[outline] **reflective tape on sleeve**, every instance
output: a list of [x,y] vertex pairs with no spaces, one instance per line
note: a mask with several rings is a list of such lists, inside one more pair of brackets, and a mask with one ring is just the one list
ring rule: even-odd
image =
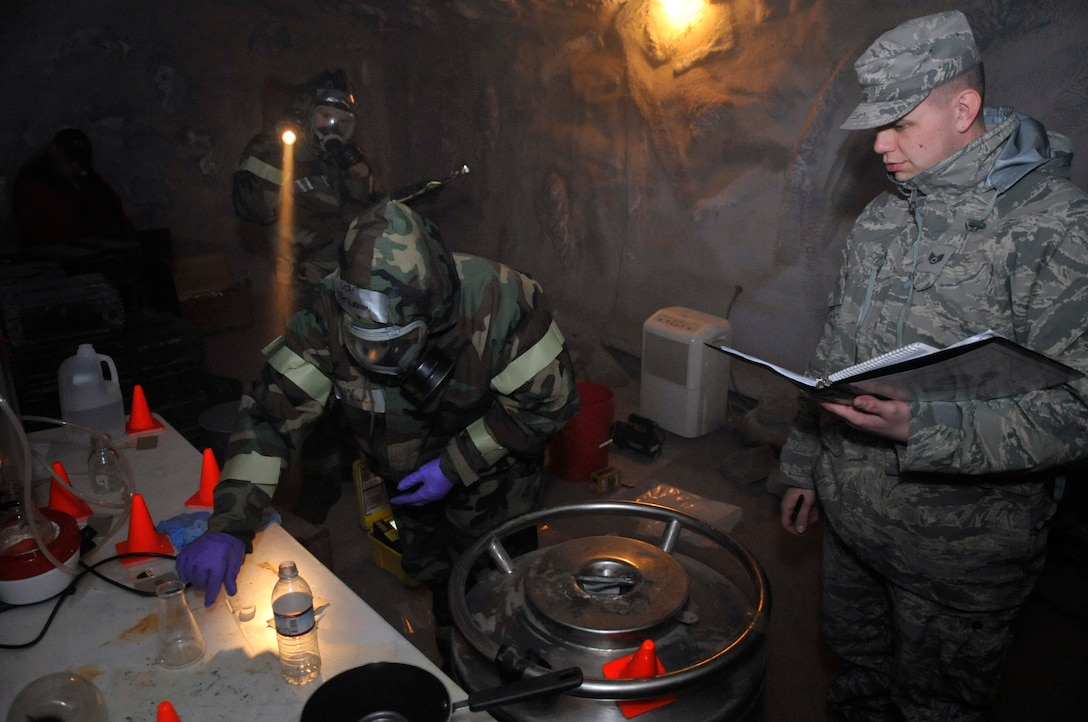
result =
[[[332,387],[332,381],[315,366],[304,359],[277,339],[265,349],[266,353],[275,347],[267,357],[267,361],[275,370],[283,375],[317,402],[320,406],[324,406]],[[276,349],[277,341],[281,344]]]
[[507,449],[497,442],[486,427],[483,418],[479,418],[466,428],[472,442],[489,465],[493,465],[507,453]]
[[508,395],[528,381],[545,368],[561,353],[565,339],[554,320],[545,334],[530,348],[507,365],[505,369],[491,380],[491,387],[500,394]]
[[255,452],[251,452],[241,455],[235,456],[227,460],[220,473],[220,477],[226,479],[234,479],[251,482],[266,488],[274,488],[277,484],[280,476],[281,462],[280,458],[264,456]]
[[237,170],[248,172],[260,178],[278,186],[282,185],[284,176],[282,171],[278,168],[262,160],[253,156],[247,156],[239,162]]

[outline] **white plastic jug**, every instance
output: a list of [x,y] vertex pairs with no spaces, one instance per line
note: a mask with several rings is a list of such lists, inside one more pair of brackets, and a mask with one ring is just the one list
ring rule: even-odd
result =
[[[125,420],[123,399],[116,367],[111,357],[97,353],[91,343],[79,344],[77,353],[63,361],[58,372],[58,382],[62,420],[108,434],[116,440],[125,434]],[[73,440],[87,438],[86,432],[77,431],[69,435]],[[109,369],[109,379],[103,375],[103,363]]]

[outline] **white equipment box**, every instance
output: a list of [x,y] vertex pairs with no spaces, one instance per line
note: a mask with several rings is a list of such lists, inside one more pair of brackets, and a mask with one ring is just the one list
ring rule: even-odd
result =
[[728,320],[681,307],[669,307],[658,310],[643,325],[641,370],[640,413],[666,430],[688,438],[707,434],[723,426],[726,420],[729,385],[729,358],[725,353],[706,346],[705,342],[718,339],[725,345],[731,345],[731,325]]

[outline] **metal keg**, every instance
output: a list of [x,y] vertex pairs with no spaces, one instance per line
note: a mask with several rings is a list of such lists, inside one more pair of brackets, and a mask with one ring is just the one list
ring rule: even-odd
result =
[[[456,628],[452,639],[453,674],[468,691],[492,688],[510,679],[576,666],[582,669],[583,685],[560,695],[510,705],[490,712],[498,719],[521,722],[541,720],[577,720],[581,722],[623,722],[633,703],[650,703],[636,717],[641,722],[752,721],[761,715],[764,672],[764,633],[770,610],[770,593],[765,574],[755,558],[726,532],[693,516],[662,506],[637,502],[603,501],[558,506],[515,518],[482,537],[456,562],[450,584],[450,601]],[[562,539],[512,558],[503,539],[530,527],[548,531],[559,526],[591,531],[587,534],[560,534]],[[634,656],[649,639],[659,664],[656,676],[631,679],[616,671],[615,661]]]

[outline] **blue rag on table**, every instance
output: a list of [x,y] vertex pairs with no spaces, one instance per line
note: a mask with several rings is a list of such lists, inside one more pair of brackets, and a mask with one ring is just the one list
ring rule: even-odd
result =
[[160,521],[155,527],[158,532],[167,534],[175,549],[179,550],[198,537],[207,530],[207,521],[210,515],[208,511],[183,513],[168,519]]
[[[159,522],[155,527],[158,532],[167,534],[174,547],[179,551],[207,530],[207,521],[210,515],[208,511],[183,513]],[[281,519],[280,515],[272,507],[268,507],[265,511],[259,528],[263,529],[272,523],[279,523]]]

